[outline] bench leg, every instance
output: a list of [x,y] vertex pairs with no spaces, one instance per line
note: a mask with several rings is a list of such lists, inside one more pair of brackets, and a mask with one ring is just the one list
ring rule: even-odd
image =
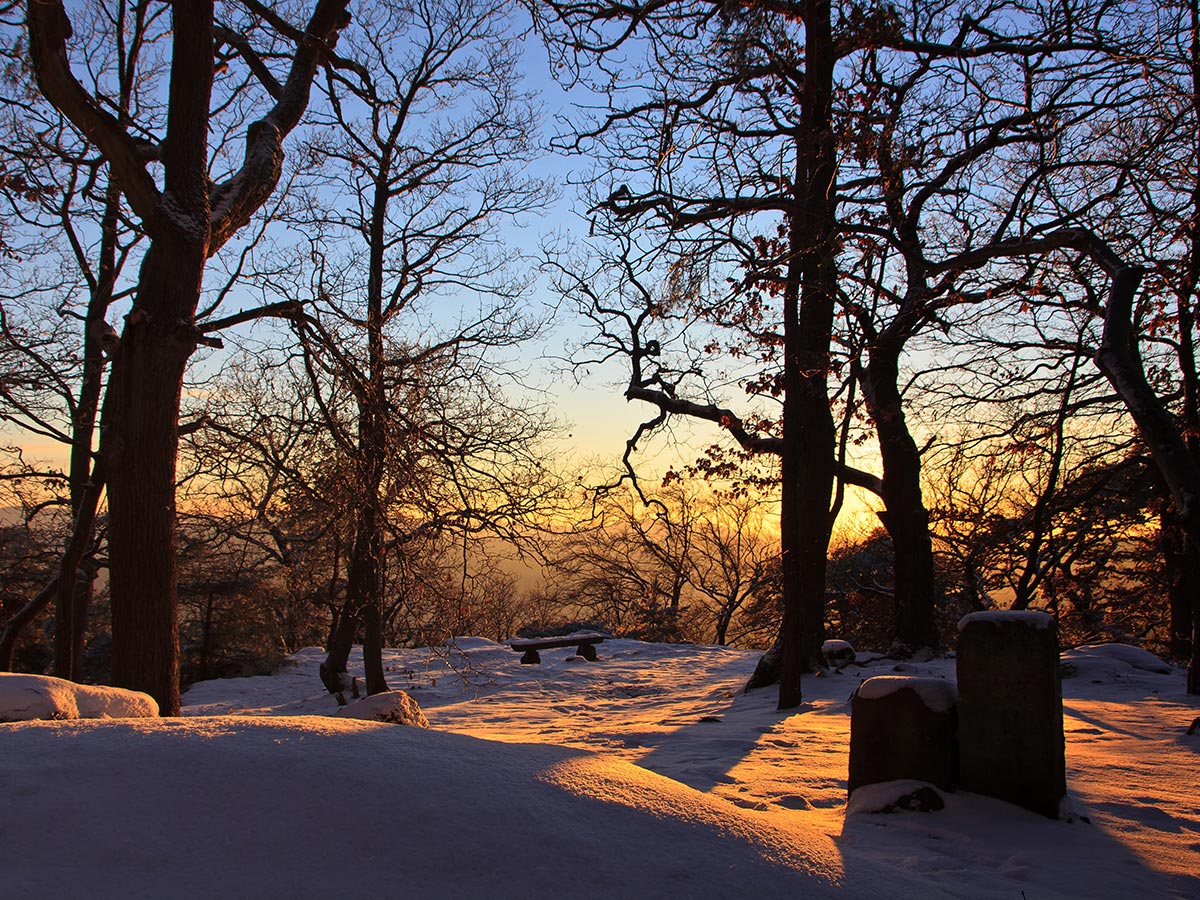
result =
[[577,649],[577,654],[588,661],[594,662],[598,659],[596,650],[593,644],[580,644]]
[[540,656],[536,649],[527,649],[521,657],[520,662],[523,665],[529,665],[540,664]]

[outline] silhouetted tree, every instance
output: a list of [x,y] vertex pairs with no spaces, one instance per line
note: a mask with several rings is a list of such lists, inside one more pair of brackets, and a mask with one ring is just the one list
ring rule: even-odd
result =
[[234,48],[274,101],[262,116],[248,126],[242,159],[219,183],[211,178],[209,133],[217,50],[222,44],[211,1],[181,0],[171,6],[170,72],[164,134],[114,115],[102,96],[89,92],[73,73],[71,51],[72,26],[63,3],[38,1],[27,4],[27,23],[34,74],[44,96],[94,142],[149,241],[139,272],[135,303],[127,317],[113,361],[104,404],[101,449],[108,472],[114,683],[153,694],[165,716],[179,713],[174,489],[180,395],[186,364],[199,344],[212,342],[196,319],[206,262],[246,224],[275,188],[281,172],[283,140],[299,121],[307,106],[312,78],[319,67],[329,61],[332,45],[348,18],[345,0],[319,0],[306,27],[293,28],[257,4],[254,18],[282,29],[295,48],[286,54],[289,69],[281,83],[246,40],[234,35]]

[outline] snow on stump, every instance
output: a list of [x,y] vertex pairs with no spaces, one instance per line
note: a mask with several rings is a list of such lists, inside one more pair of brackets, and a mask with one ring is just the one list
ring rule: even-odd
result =
[[396,690],[372,695],[339,708],[335,714],[337,716],[426,728],[430,727],[428,721],[415,700],[406,692]]
[[957,766],[955,689],[952,684],[942,679],[929,677],[878,676],[866,680],[852,697],[848,789],[850,793],[866,785],[903,780],[928,783],[951,791],[956,783]]
[[155,717],[159,715],[159,707],[153,698],[144,693],[115,687],[84,685],[49,676],[26,674],[0,673],[0,722],[9,722],[35,720],[59,720],[85,718],[114,718]]
[[957,662],[961,786],[966,790],[1006,801],[1051,818],[1060,818],[1066,800],[1064,731],[1056,624],[1052,616],[1044,613],[1011,611],[974,613],[960,620]]

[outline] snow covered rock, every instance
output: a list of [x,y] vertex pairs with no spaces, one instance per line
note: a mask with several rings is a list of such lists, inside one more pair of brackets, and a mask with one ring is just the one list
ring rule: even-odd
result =
[[1050,629],[1055,623],[1054,617],[1048,613],[1028,610],[986,610],[965,615],[959,620],[957,628],[960,633],[964,632],[971,623],[988,623],[1001,626],[1012,626],[1017,623],[1031,629],[1040,630]]
[[40,675],[0,673],[0,723],[33,720],[58,720],[84,718],[111,718],[156,717],[160,713],[156,701],[147,694],[119,688],[84,685],[53,677]]
[[847,815],[880,813],[937,811],[945,808],[945,801],[936,788],[923,782],[911,780],[898,780],[864,786],[857,791],[849,802],[846,811]]
[[907,689],[915,692],[924,706],[930,710],[938,712],[950,711],[956,704],[956,689],[954,684],[944,679],[935,677],[923,677],[882,675],[871,677],[861,684],[855,696],[865,699],[881,699],[900,690]]
[[851,644],[843,640],[837,640],[831,639],[824,642],[821,648],[822,659],[828,667],[839,669],[856,661],[856,652]]
[[1172,666],[1148,651],[1138,647],[1122,644],[1109,643],[1081,646],[1063,655],[1065,660],[1075,663],[1082,659],[1098,659],[1123,664],[1133,669],[1158,674],[1173,674]]
[[428,721],[415,700],[406,692],[396,690],[368,696],[338,709],[336,715],[350,718],[426,728],[430,727]]

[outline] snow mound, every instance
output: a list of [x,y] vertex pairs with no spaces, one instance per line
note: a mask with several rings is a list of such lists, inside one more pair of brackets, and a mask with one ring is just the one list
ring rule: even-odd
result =
[[[736,896],[844,900],[880,896],[874,889],[886,884],[891,898],[925,898],[921,885],[868,863],[862,892],[843,891],[843,863],[833,838],[795,823],[787,830],[654,773],[598,754],[547,745],[504,744],[434,730],[390,728],[379,723],[308,717],[202,717],[111,722],[42,722],[5,725],[0,756],[0,783],[22,787],[6,799],[5,818],[22,826],[4,830],[5,858],[23,862],[4,871],[4,895],[32,900],[60,897],[64,880],[85,886],[90,900],[138,897],[206,898],[217,897],[434,897],[444,900],[560,895],[604,900],[635,896],[714,900]],[[105,820],[79,814],[81,798]],[[342,821],[354,819],[355,840],[346,840]]]
[[351,703],[338,709],[336,715],[341,717],[425,728],[429,727],[428,721],[415,700],[404,691],[394,690],[369,696]]
[[1173,670],[1171,666],[1147,650],[1130,645],[1110,643],[1108,644],[1084,645],[1063,655],[1063,659],[1073,661],[1082,656],[1095,657],[1122,663],[1134,669],[1159,674],[1171,674]]
[[33,720],[58,720],[84,718],[116,718],[157,717],[159,713],[157,702],[147,694],[119,688],[84,685],[53,677],[39,675],[0,673],[0,722],[13,722]]

